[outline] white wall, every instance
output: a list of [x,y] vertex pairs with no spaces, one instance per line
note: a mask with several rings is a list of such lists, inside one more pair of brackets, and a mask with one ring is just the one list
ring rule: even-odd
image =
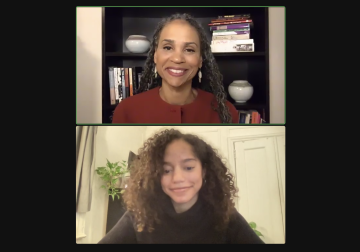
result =
[[[102,70],[101,63],[101,24],[102,26],[101,14],[102,8],[98,7],[80,7],[77,11],[77,111],[77,123],[102,123],[101,112],[102,103],[101,98],[101,74]],[[285,108],[284,103],[285,63],[284,58],[285,55],[284,48],[285,33],[284,29],[285,25],[285,9],[282,7],[269,7],[269,47],[270,53],[269,57],[270,69],[270,119],[271,123],[284,123],[285,118],[284,115]]]
[[269,60],[270,90],[270,123],[285,123],[285,55],[285,7],[269,7]]
[[[111,162],[115,162],[123,160],[128,160],[129,151],[137,153],[143,142],[146,126],[99,126],[96,141],[95,167],[105,166],[107,158]],[[85,214],[85,231],[86,237],[82,239],[77,240],[77,243],[96,243],[106,234],[106,226],[108,199],[106,191],[102,188],[100,188],[103,182],[96,173],[94,176],[92,191],[92,198],[91,211]]]
[[[203,139],[208,143],[218,150],[227,162],[229,155],[228,150],[228,146],[227,137],[233,137],[234,131],[243,136],[264,135],[271,133],[278,132],[284,132],[285,126],[247,126],[147,126],[145,134],[145,140],[151,136],[155,133],[164,129],[174,128],[179,130],[184,133],[189,133],[197,135]],[[230,169],[234,169],[231,166]]]
[[102,60],[102,8],[98,7],[78,7],[77,10],[77,86],[77,123],[102,123]]

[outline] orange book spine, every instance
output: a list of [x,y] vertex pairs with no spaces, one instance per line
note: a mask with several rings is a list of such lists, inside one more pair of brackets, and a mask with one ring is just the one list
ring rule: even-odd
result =
[[256,122],[257,114],[256,116],[257,112],[253,111],[252,113],[251,120],[251,124],[255,124]]
[[129,75],[128,73],[129,79],[130,94],[130,96],[133,96],[133,80],[132,75],[133,77],[132,72],[132,68],[129,68]]

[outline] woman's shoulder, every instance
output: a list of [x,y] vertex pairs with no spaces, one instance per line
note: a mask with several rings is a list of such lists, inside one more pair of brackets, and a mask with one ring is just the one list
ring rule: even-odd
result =
[[128,116],[132,114],[133,115],[138,115],[139,111],[146,109],[146,107],[150,104],[155,104],[156,98],[156,92],[155,87],[154,89],[132,96],[126,98],[121,101],[116,107],[113,114],[113,118],[112,123],[128,123],[130,122]]
[[150,90],[128,97],[124,99],[116,106],[115,111],[114,113],[118,113],[120,111],[131,111],[135,109],[141,109],[149,104],[154,104],[154,100],[155,102],[157,98],[158,91],[155,90],[159,88],[155,88]]
[[[211,101],[215,101],[216,103],[216,98],[214,94],[208,91],[206,91],[201,89],[197,89],[198,93],[201,95],[201,99],[211,102]],[[233,111],[235,110],[236,112],[236,108],[235,107],[230,101],[226,100],[226,104],[228,108],[229,107],[230,110]]]
[[150,100],[155,99],[157,98],[158,90],[159,88],[157,87],[150,90],[134,95],[126,98],[119,103],[119,104],[124,103],[128,104],[129,103],[136,103],[140,101],[146,101]]

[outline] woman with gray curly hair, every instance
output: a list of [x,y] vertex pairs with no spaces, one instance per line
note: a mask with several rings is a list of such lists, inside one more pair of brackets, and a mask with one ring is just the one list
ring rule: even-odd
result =
[[223,79],[211,50],[210,44],[206,36],[204,29],[194,18],[187,14],[176,14],[162,20],[158,25],[153,36],[145,66],[136,95],[127,98],[120,102],[114,112],[112,123],[238,123],[239,117],[236,108],[226,99],[227,95],[223,85]]

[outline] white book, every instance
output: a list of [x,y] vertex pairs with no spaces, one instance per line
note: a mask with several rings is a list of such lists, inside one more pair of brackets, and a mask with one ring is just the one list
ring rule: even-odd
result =
[[237,40],[250,39],[250,34],[237,34],[235,35],[218,35],[220,36],[214,35],[212,36],[212,40]]
[[217,40],[213,41],[211,45],[211,49],[213,53],[226,52],[235,52],[239,53],[244,52],[254,52],[255,50],[254,46],[253,39],[250,39],[246,40]]
[[115,99],[117,103],[119,102],[119,98],[118,85],[118,72],[117,74],[118,68],[116,67],[114,67],[114,78],[115,84],[114,82],[115,94]]
[[123,86],[122,81],[121,72],[121,68],[117,68],[117,72],[118,88],[119,97],[119,101],[120,103],[123,98],[122,89],[122,84]]
[[221,46],[211,45],[211,49],[213,53],[230,52],[236,53],[249,52],[254,52],[254,44],[237,44],[239,45],[227,46]]
[[229,44],[233,45],[238,44],[253,44],[254,42],[254,40],[252,39],[248,39],[234,40],[230,40],[224,39],[226,40],[212,40],[211,43],[213,45],[225,45]]

